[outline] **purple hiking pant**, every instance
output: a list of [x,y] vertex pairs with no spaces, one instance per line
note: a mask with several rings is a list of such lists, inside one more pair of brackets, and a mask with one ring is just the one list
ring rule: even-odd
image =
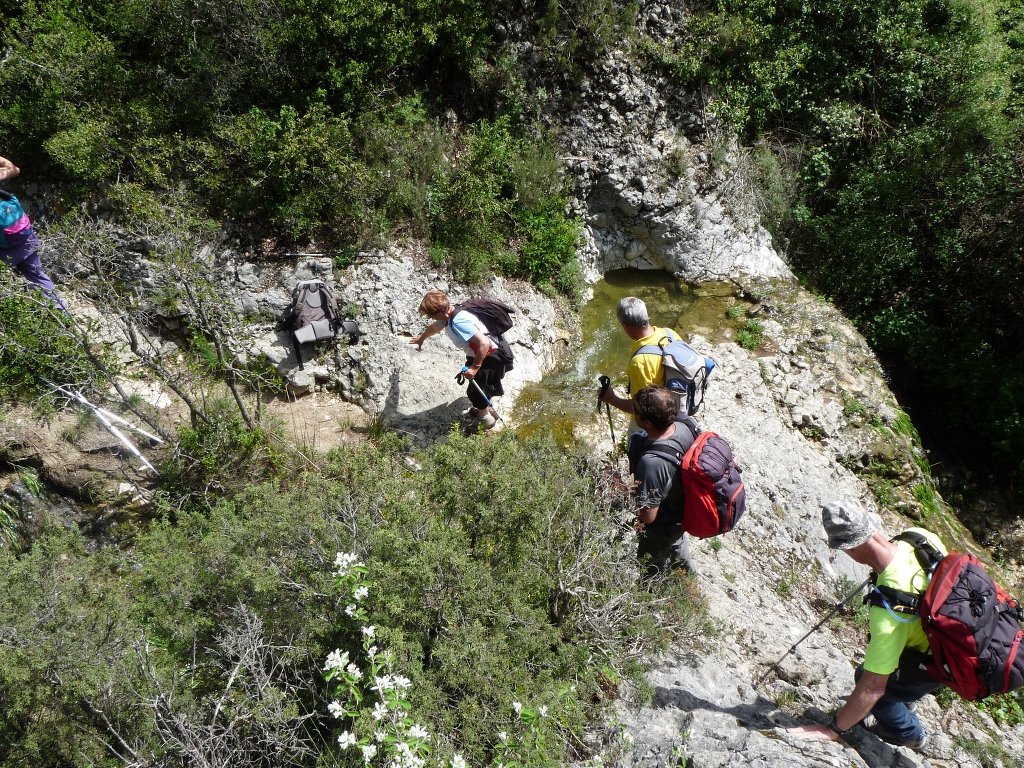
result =
[[63,311],[68,311],[57,294],[52,280],[43,269],[38,251],[38,241],[31,229],[24,244],[30,247],[0,248],[0,256],[11,269],[25,278],[28,282],[37,287]]

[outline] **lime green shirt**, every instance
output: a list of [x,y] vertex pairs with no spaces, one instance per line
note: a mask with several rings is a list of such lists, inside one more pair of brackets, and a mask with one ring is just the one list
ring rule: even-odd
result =
[[652,333],[634,342],[631,348],[631,357],[626,373],[628,378],[630,395],[635,396],[643,387],[654,384],[664,384],[664,373],[662,369],[661,356],[651,354],[635,355],[636,351],[646,345],[656,345],[670,334],[672,339],[682,338],[671,329],[654,327]]
[[[897,668],[902,651],[908,647],[924,653],[929,653],[928,641],[919,619],[912,614],[897,613],[898,619],[882,606],[870,606],[870,640],[865,652],[864,670],[881,675],[889,675]],[[927,585],[927,579],[917,560],[912,544],[899,540],[895,555],[890,563],[877,577],[877,584],[912,593],[922,593]],[[910,528],[915,532],[922,534],[944,554],[948,553],[941,541],[931,532],[918,528]]]

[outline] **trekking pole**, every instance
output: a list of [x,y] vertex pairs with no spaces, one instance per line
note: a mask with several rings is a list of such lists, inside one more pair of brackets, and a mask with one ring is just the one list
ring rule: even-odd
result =
[[[471,383],[475,386],[480,395],[484,400],[486,404],[494,413],[497,419],[502,423],[503,427],[508,428],[507,424],[500,415],[475,379],[476,378],[470,378]],[[464,383],[465,379],[465,374],[468,370],[468,366],[463,366],[462,370],[455,377],[460,385]]]
[[124,420],[90,402],[80,393],[76,390],[57,385],[53,385],[57,391],[91,409],[96,417],[105,428],[127,448],[130,453],[143,465],[155,474],[159,474],[156,469],[130,440],[112,422],[107,414],[120,421]]
[[[610,378],[606,375],[600,375],[599,380],[601,387],[598,398],[597,405],[597,412],[600,413],[601,405],[610,385]],[[616,446],[616,442],[611,413],[609,404],[606,401],[604,404],[606,409],[607,417],[613,445],[612,450],[614,453]]]
[[773,664],[759,677],[754,682],[755,685],[760,685],[768,676],[772,671],[777,669],[779,665],[789,655],[805,640],[812,634],[822,627],[825,623],[841,610],[847,603],[861,592],[871,581],[871,577],[868,577],[849,594],[833,608],[833,610],[824,617],[798,640]]

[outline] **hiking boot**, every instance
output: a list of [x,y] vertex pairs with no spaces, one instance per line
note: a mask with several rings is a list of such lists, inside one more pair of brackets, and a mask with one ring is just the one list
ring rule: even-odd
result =
[[874,734],[884,741],[895,746],[904,746],[917,751],[921,750],[927,743],[929,739],[927,732],[923,732],[919,738],[903,739],[890,730],[885,726],[878,722],[874,716],[870,715],[862,721],[862,725],[865,729]]
[[497,420],[493,412],[489,411],[479,416],[479,424],[488,430],[494,427],[497,422]]

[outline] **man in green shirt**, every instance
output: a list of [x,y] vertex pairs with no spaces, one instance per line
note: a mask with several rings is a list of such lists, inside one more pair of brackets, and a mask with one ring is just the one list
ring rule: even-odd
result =
[[[872,729],[883,741],[920,750],[926,741],[926,732],[910,705],[942,685],[925,673],[930,648],[917,615],[873,604],[870,610],[870,638],[863,663],[855,672],[855,686],[844,705],[838,709],[828,725],[803,726],[789,731],[807,737],[837,740],[871,713],[876,721]],[[880,532],[881,520],[877,514],[867,512],[854,501],[828,502],[822,507],[822,519],[830,548],[842,550],[855,561],[869,567],[877,575],[876,584],[904,592],[918,594],[924,591],[928,578],[918,561],[912,545],[903,541],[890,541]],[[922,529],[912,528],[923,536],[944,555],[946,549],[935,535]]]

